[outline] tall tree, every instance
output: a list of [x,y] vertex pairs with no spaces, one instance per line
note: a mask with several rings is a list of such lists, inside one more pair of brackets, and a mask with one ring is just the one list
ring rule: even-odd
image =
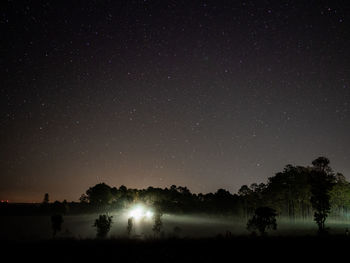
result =
[[269,206],[275,208],[279,214],[287,216],[291,219],[298,217],[302,217],[304,218],[308,216],[311,204],[309,200],[311,196],[309,180],[308,179],[309,175],[309,171],[306,167],[287,165],[282,172],[277,173],[274,177],[270,177],[269,179],[267,188],[265,192],[265,203]]
[[97,184],[93,187],[91,187],[86,191],[86,195],[90,203],[94,205],[104,205],[109,204],[113,197],[112,192],[112,188],[106,184],[104,183],[99,183],[101,184]]
[[325,221],[329,214],[331,209],[330,198],[330,192],[335,183],[335,177],[332,170],[329,166],[330,161],[325,157],[320,157],[312,162],[313,166],[311,172],[310,180],[312,197],[311,198],[311,203],[315,211],[314,214],[314,219],[318,227],[318,232],[321,234],[326,233]]
[[63,222],[63,218],[61,214],[56,214],[51,216],[51,224],[53,232],[53,237],[55,237],[57,233],[61,231],[61,226]]
[[134,219],[135,218],[131,217],[129,218],[128,218],[127,233],[130,238],[133,229],[134,223]]
[[45,193],[43,201],[43,204],[48,204],[49,202],[49,194],[47,193]]
[[343,216],[347,216],[350,209],[350,183],[346,181],[345,177],[342,174],[338,173],[335,176],[335,183],[331,191],[330,192],[331,214],[334,216],[342,217]]
[[155,234],[158,235],[160,234],[163,224],[161,217],[162,217],[162,213],[158,210],[154,215],[154,224],[152,229]]

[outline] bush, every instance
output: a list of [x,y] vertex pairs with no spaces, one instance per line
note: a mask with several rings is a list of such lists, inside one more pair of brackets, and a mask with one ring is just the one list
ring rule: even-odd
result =
[[106,215],[100,215],[98,219],[96,219],[94,224],[93,226],[97,228],[97,238],[105,238],[110,230],[112,222],[112,216],[109,216],[105,214]]

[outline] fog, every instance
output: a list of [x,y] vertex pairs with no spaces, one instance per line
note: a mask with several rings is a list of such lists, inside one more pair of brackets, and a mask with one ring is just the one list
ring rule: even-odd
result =
[[[239,219],[227,216],[202,215],[178,215],[164,214],[162,217],[163,224],[161,237],[168,237],[196,238],[207,237],[214,237],[220,235],[225,236],[228,232],[234,235],[248,235],[251,233],[246,230],[246,220]],[[52,238],[51,221],[49,216],[0,216],[0,239],[30,240],[31,239],[45,239]],[[57,237],[66,238],[76,238],[80,239],[95,238],[96,234],[96,230],[93,226],[95,219],[98,218],[98,214],[89,214],[85,215],[74,215],[64,216],[64,221],[62,225],[62,230]],[[269,235],[315,235],[317,232],[317,226],[311,219],[306,221],[298,220],[293,221],[281,218],[277,218],[277,231],[269,231]],[[109,213],[113,218],[113,223],[108,237],[117,238],[122,238],[127,237],[127,223],[128,215],[127,211],[119,211],[121,212]],[[145,218],[135,221],[133,228],[132,237],[141,239],[155,237],[152,228],[154,222],[152,218]],[[350,227],[350,221],[341,221],[328,219],[325,225],[330,228],[330,234],[345,234],[345,229]],[[177,227],[177,231],[173,230]]]

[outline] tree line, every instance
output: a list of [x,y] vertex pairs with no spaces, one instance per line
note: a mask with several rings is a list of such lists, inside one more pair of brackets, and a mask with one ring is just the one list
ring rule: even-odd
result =
[[89,188],[80,198],[81,204],[96,210],[105,210],[125,208],[133,203],[140,202],[159,207],[164,213],[193,213],[197,212],[229,214],[245,218],[251,217],[257,208],[266,206],[275,209],[278,215],[294,219],[308,219],[314,216],[315,211],[320,210],[335,217],[342,218],[347,217],[350,207],[350,184],[341,173],[335,173],[330,166],[330,160],[325,157],[319,157],[313,161],[311,166],[302,166],[286,165],[283,171],[277,173],[268,179],[267,183],[254,183],[249,186],[243,185],[235,195],[224,189],[218,189],[215,193],[199,194],[192,193],[187,187],[173,185],[169,188],[161,188],[149,187],[145,189],[133,189],[122,186],[118,188],[101,183]]
[[[142,203],[155,209],[161,213],[209,213],[235,216],[248,222],[247,227],[265,232],[266,224],[275,229],[275,216],[285,217],[291,220],[301,219],[310,220],[312,217],[317,224],[320,232],[326,231],[325,223],[326,219],[330,214],[333,218],[347,219],[350,208],[350,184],[341,173],[334,172],[330,165],[329,159],[325,157],[318,157],[308,166],[286,165],[283,171],[277,173],[268,179],[266,183],[254,183],[249,186],[243,185],[235,195],[224,189],[218,189],[215,193],[199,194],[192,193],[187,187],[173,185],[168,188],[149,187],[145,189],[132,189],[122,185],[118,188],[101,183],[91,187],[81,196],[79,203],[71,202],[49,202],[49,195],[45,194],[42,204],[32,208],[40,213],[47,213],[60,215],[78,213],[106,213],[129,207],[134,204]],[[0,206],[1,213],[6,215],[6,208],[12,207],[8,204]],[[55,222],[60,222],[58,216]]]
[[[283,171],[277,173],[268,179],[266,183],[255,183],[241,186],[238,192],[233,194],[224,189],[219,189],[214,193],[192,193],[187,187],[173,185],[168,188],[149,187],[145,189],[135,189],[124,186],[112,187],[102,182],[89,188],[80,198],[80,202],[49,202],[49,195],[45,194],[42,205],[6,204],[0,204],[0,210],[1,214],[11,213],[26,214],[31,212],[40,213],[53,213],[68,214],[102,212],[126,208],[135,203],[142,203],[158,208],[165,213],[211,213],[231,215],[247,219],[251,217],[258,207],[269,207],[275,209],[278,216],[286,217],[290,219],[309,219],[313,217],[316,210],[321,209],[327,210],[330,215],[335,218],[347,218],[350,211],[350,184],[341,173],[337,173],[332,170],[329,159],[325,157],[319,157],[312,162],[310,166],[286,165]],[[323,199],[323,203],[317,201]]]

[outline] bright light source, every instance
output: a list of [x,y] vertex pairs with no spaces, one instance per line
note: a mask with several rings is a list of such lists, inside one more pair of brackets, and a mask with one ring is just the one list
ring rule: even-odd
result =
[[133,219],[138,220],[142,218],[144,214],[144,209],[141,207],[137,207],[133,209],[132,209],[129,214],[129,216],[135,218]]
[[141,205],[137,205],[137,206],[130,208],[132,209],[128,212],[128,216],[134,218],[134,220],[138,221],[144,219],[151,219],[153,216],[153,212],[145,207]]
[[151,211],[147,211],[146,214],[147,219],[148,218],[152,218],[153,216],[153,212]]

